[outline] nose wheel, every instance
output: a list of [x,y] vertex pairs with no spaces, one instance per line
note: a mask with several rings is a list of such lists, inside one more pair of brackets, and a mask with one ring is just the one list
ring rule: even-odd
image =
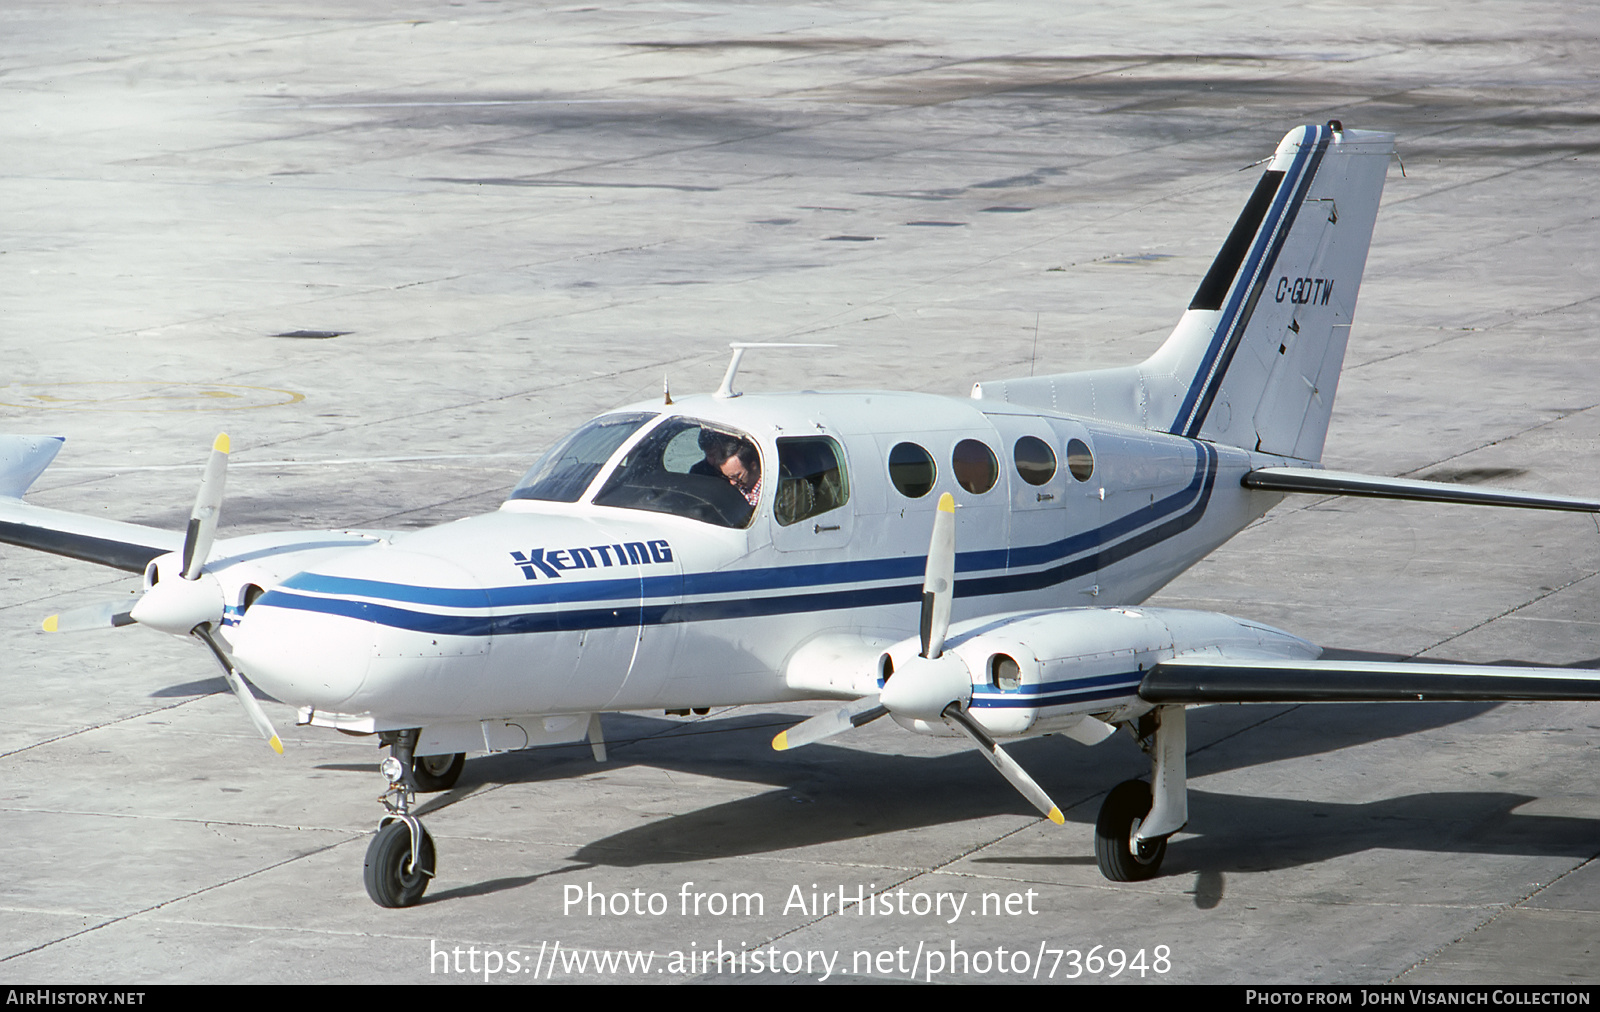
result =
[[444,790],[454,783],[464,762],[464,755],[414,758],[418,733],[416,729],[385,733],[384,741],[392,751],[379,767],[389,784],[380,800],[388,812],[369,846],[364,863],[364,884],[370,898],[380,906],[394,908],[418,904],[436,870],[436,854],[432,837],[411,810],[418,790]]
[[382,827],[369,845],[364,866],[364,883],[370,898],[380,906],[394,908],[411,906],[419,902],[435,869],[435,849],[430,833],[413,817],[398,818]]

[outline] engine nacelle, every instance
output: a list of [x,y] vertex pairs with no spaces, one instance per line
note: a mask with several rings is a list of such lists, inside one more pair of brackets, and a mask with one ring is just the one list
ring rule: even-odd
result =
[[[1209,612],[1137,607],[1133,608],[1078,608],[995,616],[953,624],[946,643],[946,655],[956,654],[972,676],[969,712],[996,738],[1063,732],[1091,713],[1126,720],[1152,708],[1137,696],[1137,688],[1151,665],[1174,657],[1212,654],[1244,659],[1312,659],[1322,652],[1313,644],[1270,626]],[[935,735],[958,735],[941,721],[896,719],[908,729]],[[889,656],[898,661],[907,647],[915,654],[915,640],[892,649]]]

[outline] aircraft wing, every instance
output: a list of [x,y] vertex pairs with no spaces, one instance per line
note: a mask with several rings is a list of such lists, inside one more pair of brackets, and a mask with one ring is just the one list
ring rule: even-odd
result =
[[140,574],[152,558],[183,548],[184,534],[25,504],[20,497],[56,456],[63,440],[58,436],[0,436],[0,543],[7,543]]
[[1425,663],[1320,660],[1257,661],[1216,658],[1177,658],[1155,664],[1142,680],[1137,694],[1147,701],[1160,704],[1451,701],[1600,701],[1600,671],[1584,669]]
[[159,555],[180,550],[183,546],[184,534],[138,525],[33,506],[14,499],[0,498],[0,542],[47,552],[135,573],[142,573],[149,561]]
[[1249,471],[1240,482],[1246,487],[1274,491],[1464,504],[1487,505],[1600,513],[1600,500],[1509,490],[1458,485],[1449,483],[1296,467],[1268,467]]

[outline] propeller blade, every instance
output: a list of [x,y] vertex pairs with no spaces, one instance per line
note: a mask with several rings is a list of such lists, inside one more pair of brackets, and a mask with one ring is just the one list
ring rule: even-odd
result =
[[861,726],[883,716],[888,712],[880,703],[878,695],[870,695],[854,701],[836,710],[818,714],[780,733],[773,739],[772,748],[781,751],[796,748],[822,740],[852,728]]
[[205,469],[186,533],[182,557],[184,579],[193,581],[199,577],[201,569],[208,557],[216,528],[223,495],[230,442],[226,433],[217,435]]
[[192,634],[207,646],[222,669],[228,685],[245,709],[255,727],[279,755],[284,754],[283,745],[270,720],[229,658],[216,641],[209,628],[203,625],[195,628]]
[[129,613],[131,603],[119,602],[107,602],[100,605],[88,606],[72,609],[47,617],[42,624],[43,631],[69,633],[120,627],[135,624]]
[[959,704],[953,703],[945,709],[943,715],[947,722],[968,734],[998,771],[1031,803],[1052,822],[1058,825],[1064,824],[1064,817],[1058,807],[1042,789]]
[[940,498],[935,516],[926,565],[920,626],[922,657],[936,659],[941,655],[949,625],[954,585],[955,543],[953,497],[947,492]]

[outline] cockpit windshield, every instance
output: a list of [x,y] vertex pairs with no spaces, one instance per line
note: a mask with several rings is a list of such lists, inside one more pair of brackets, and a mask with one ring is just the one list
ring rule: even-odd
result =
[[621,445],[642,426],[657,416],[646,412],[633,412],[602,416],[571,433],[535,463],[510,494],[509,498],[571,503],[578,500],[604,465]]
[[747,436],[692,419],[674,417],[650,432],[620,461],[592,502],[599,505],[666,513],[729,528],[744,528],[750,523],[761,494],[761,461],[753,440]]

